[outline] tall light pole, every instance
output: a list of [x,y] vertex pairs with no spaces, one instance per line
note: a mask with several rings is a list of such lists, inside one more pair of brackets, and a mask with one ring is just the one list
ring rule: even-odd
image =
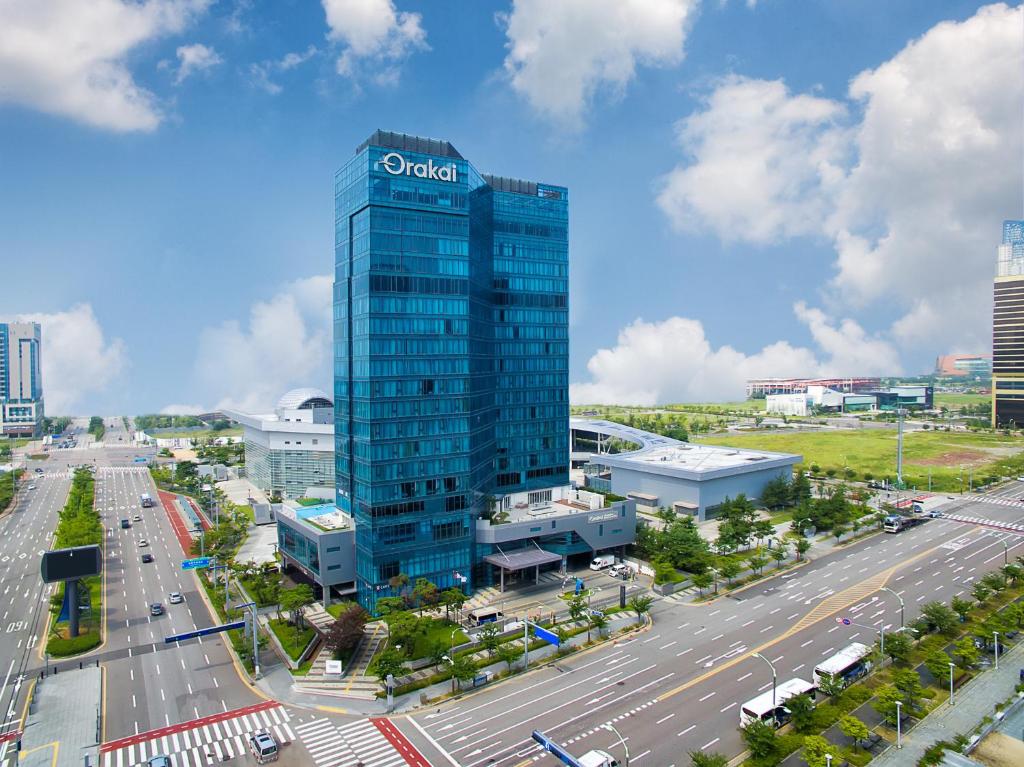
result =
[[772,662],[760,653],[755,652],[752,656],[760,659],[767,663],[772,672],[772,704],[773,702],[772,713],[773,721],[778,727],[777,710],[776,690],[777,686],[777,675],[775,666]]
[[904,410],[897,405],[898,424],[897,443],[897,463],[896,467],[897,481],[898,487],[903,488],[903,420]]
[[999,645],[998,641],[999,631],[993,631],[994,643],[994,670],[998,671],[999,651]]
[[829,753],[824,754],[826,762],[826,767],[831,767],[833,756]]
[[897,748],[902,749],[901,722],[901,713],[902,701],[895,701],[896,708],[897,730]]
[[949,706],[955,706],[954,695],[954,671],[955,665],[953,662],[949,662],[949,679],[950,687]]
[[1003,540],[1002,543],[1004,550],[1004,566],[1008,564],[1008,546],[1005,540]]
[[900,607],[900,624],[901,630],[904,626],[905,605],[903,598],[895,591],[888,587],[881,587],[880,590],[890,593],[898,599]]
[[629,767],[629,760],[630,762],[628,747],[625,739],[613,725],[609,723],[602,724],[603,729],[613,732],[619,739],[619,743],[623,746],[625,755],[624,767]]

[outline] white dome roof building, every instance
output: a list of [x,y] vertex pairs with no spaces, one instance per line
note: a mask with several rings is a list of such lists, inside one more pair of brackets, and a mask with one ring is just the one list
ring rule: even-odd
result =
[[285,497],[301,497],[311,488],[319,488],[330,494],[316,497],[334,497],[334,411],[332,397],[319,388],[303,387],[288,391],[280,397],[272,413],[254,414],[225,409],[225,413],[243,426],[247,477],[258,487],[271,495],[278,493]]

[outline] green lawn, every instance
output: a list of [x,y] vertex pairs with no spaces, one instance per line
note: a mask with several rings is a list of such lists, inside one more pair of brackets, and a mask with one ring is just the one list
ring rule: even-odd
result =
[[242,436],[243,432],[242,427],[230,428],[217,431],[210,429],[185,430],[177,429],[157,429],[145,432],[150,436],[154,438],[168,439],[179,438],[194,438],[202,441],[211,438],[233,436]]
[[[904,434],[904,477],[908,485],[927,489],[930,469],[933,490],[959,491],[962,466],[965,489],[968,478],[968,470],[972,469],[976,483],[987,475],[1012,475],[1024,466],[1024,439],[1000,435],[954,432],[914,431]],[[699,440],[704,443],[801,454],[805,468],[817,463],[824,470],[834,468],[840,475],[844,466],[853,468],[861,479],[866,471],[877,478],[894,477],[897,439],[895,429],[862,429],[854,430],[776,432],[709,437]]]
[[297,660],[308,645],[315,633],[312,628],[298,629],[286,620],[271,619],[268,624],[286,651],[293,660]]
[[[427,626],[426,631],[416,637],[413,650],[410,656],[413,659],[427,657],[430,653],[431,648],[437,643],[443,644],[447,647],[453,643],[452,634],[457,625],[444,619],[428,618],[423,619]],[[454,634],[454,644],[459,645],[469,641],[467,635],[460,629]]]
[[991,404],[991,394],[963,393],[944,393],[938,392],[934,394],[934,404],[936,408],[944,406],[953,409],[957,409],[963,406],[986,405]]

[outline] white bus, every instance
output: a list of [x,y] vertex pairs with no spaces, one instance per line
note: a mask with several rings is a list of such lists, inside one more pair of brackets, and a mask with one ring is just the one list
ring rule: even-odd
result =
[[147,493],[140,494],[140,503],[141,507],[145,508],[154,507],[154,502],[151,496]]
[[774,693],[774,705],[773,701],[773,691],[770,689],[740,706],[740,726],[745,727],[753,721],[758,719],[765,722],[776,720],[776,726],[780,726],[789,720],[789,713],[783,704],[787,699],[806,693],[812,694],[816,688],[814,684],[803,679],[795,678],[778,685]]
[[854,681],[866,675],[871,667],[871,662],[865,657],[871,653],[871,648],[863,643],[854,642],[839,651],[814,668],[813,677],[816,684],[820,684],[824,681],[833,680],[840,681],[844,688]]

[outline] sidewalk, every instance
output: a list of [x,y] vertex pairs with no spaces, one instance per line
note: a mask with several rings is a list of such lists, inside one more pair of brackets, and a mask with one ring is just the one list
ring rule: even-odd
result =
[[50,675],[36,685],[30,713],[25,726],[19,764],[23,767],[80,767],[84,764],[98,766],[98,726],[100,722],[101,692],[101,669],[93,666],[80,670],[73,670]]
[[1000,667],[998,671],[991,669],[975,677],[956,693],[954,707],[944,703],[921,721],[908,733],[903,734],[903,749],[891,746],[871,762],[872,767],[896,767],[916,764],[927,747],[940,740],[951,740],[956,734],[967,734],[980,724],[983,717],[994,714],[995,704],[1003,702],[1011,696],[1019,680],[1019,671],[1024,663],[1024,642],[1019,642],[1000,657]]

